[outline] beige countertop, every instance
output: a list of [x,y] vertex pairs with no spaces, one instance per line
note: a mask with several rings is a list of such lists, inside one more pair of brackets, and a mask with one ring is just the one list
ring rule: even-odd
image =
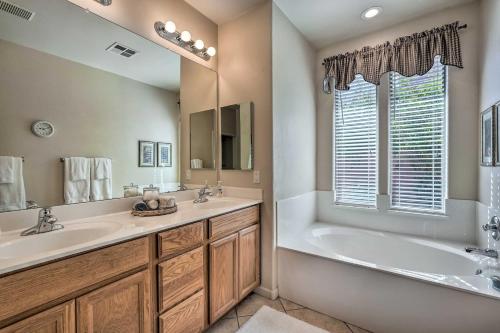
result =
[[169,215],[150,217],[134,217],[128,211],[62,222],[64,229],[36,235],[26,236],[20,236],[22,229],[5,232],[0,235],[0,275],[9,273],[59,259],[157,232],[166,230],[262,203],[262,200],[246,199],[231,197],[210,198],[208,203],[195,204],[191,201],[178,202],[178,212]]

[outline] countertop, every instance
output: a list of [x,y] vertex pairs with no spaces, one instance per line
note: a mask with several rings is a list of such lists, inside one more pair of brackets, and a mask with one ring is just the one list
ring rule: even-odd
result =
[[[9,273],[66,257],[111,245],[128,240],[177,227],[262,203],[261,200],[246,199],[231,197],[211,198],[208,203],[195,204],[191,201],[178,202],[178,212],[169,215],[150,217],[135,217],[128,211],[62,222],[64,229],[36,235],[26,236],[19,236],[22,229],[5,232],[0,235],[0,276]],[[70,241],[72,237],[78,240],[76,245]],[[82,237],[87,239],[82,243]],[[65,233],[65,236],[57,235]],[[97,228],[95,232],[93,228]]]

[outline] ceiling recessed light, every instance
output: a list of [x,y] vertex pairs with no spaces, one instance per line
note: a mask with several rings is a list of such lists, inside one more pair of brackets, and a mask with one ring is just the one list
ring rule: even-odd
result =
[[369,19],[371,19],[377,16],[382,12],[382,8],[380,7],[371,7],[362,12],[361,17],[366,20]]

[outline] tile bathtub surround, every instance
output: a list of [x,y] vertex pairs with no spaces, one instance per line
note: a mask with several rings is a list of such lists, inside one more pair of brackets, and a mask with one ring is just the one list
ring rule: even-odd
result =
[[281,312],[283,312],[291,316],[332,333],[371,333],[368,331],[342,321],[314,311],[282,298],[271,300],[257,294],[252,293],[235,308],[237,309],[232,310],[207,331],[207,333],[234,333],[260,309],[264,305]]

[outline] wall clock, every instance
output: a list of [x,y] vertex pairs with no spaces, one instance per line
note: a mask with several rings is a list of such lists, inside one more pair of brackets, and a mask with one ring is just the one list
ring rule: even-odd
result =
[[45,138],[51,137],[54,133],[55,129],[53,124],[47,121],[41,120],[42,121],[37,121],[32,124],[32,132],[37,136]]

